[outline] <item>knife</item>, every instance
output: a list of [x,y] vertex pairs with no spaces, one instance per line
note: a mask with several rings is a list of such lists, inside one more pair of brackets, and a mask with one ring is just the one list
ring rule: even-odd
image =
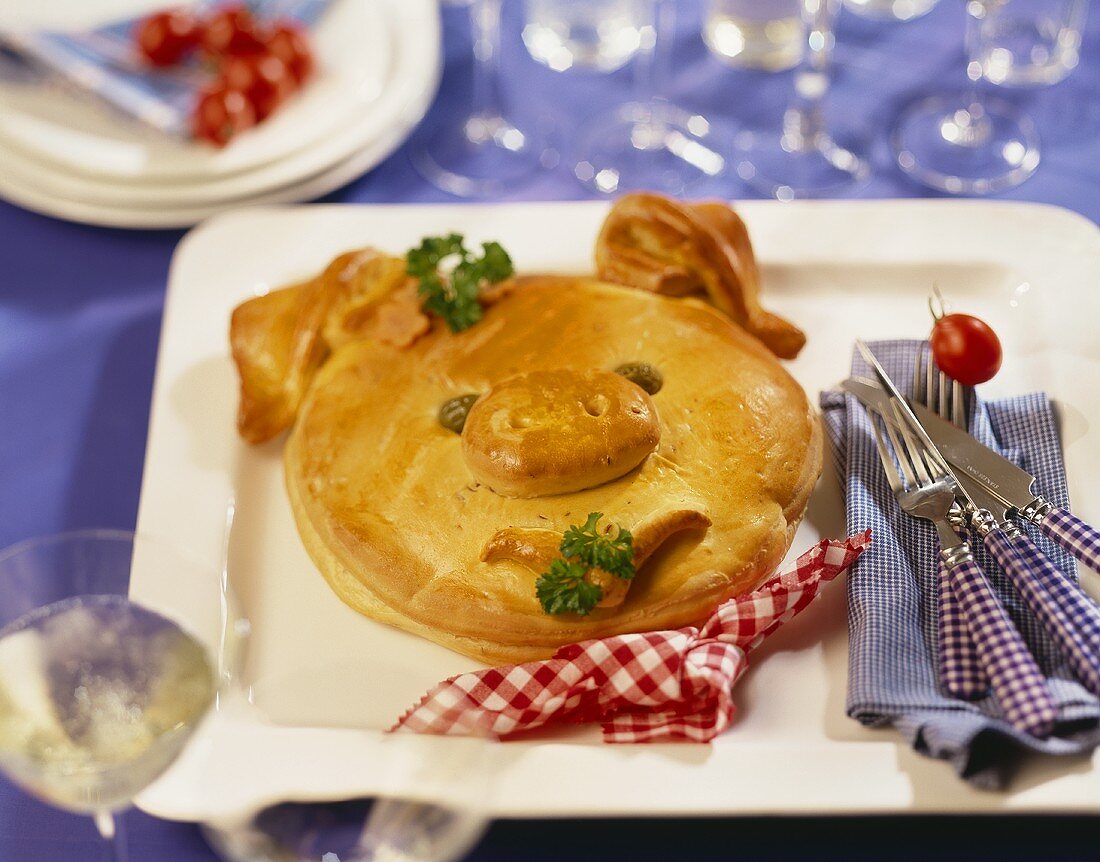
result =
[[[1034,477],[998,453],[975,440],[968,432],[951,424],[920,403],[909,400],[913,413],[943,457],[975,483],[983,485],[987,491],[1020,517],[1037,525],[1045,535],[1093,569],[1100,572],[1100,532],[1067,511],[1054,506],[1033,490]],[[883,389],[868,381],[852,377],[844,386],[858,398],[862,394],[874,400],[889,396]],[[869,393],[867,387],[876,390],[878,394]]]
[[[1008,617],[1000,597],[996,595],[985,573],[970,556],[968,566],[955,567],[941,531],[941,548],[938,557],[948,568],[946,580],[949,589],[938,591],[940,614],[946,613],[950,607],[943,600],[953,595],[966,622],[966,636],[975,649],[974,655],[983,672],[981,677],[967,682],[976,686],[988,681],[1007,721],[1023,728],[1022,714],[1034,709],[1051,718],[1039,726],[1044,732],[1053,726],[1053,717],[1057,712],[1044,677],[1017,628]],[[918,477],[925,472],[918,459],[926,462],[927,470],[942,484],[950,483],[951,509],[958,512],[960,502],[971,512],[976,506],[924,431],[895,384],[867,346],[857,339],[856,345],[890,397],[884,402],[883,418],[890,417],[886,425],[899,427],[907,440],[920,439],[922,451],[910,454]],[[940,679],[947,683],[961,667],[950,667],[949,661],[969,657],[957,648],[962,631],[955,630],[940,616]],[[876,439],[885,469],[889,475],[888,455],[876,430]],[[912,508],[903,505],[902,509],[916,515]],[[984,512],[986,521],[992,521],[992,516]],[[916,482],[927,486],[928,479]],[[969,550],[964,539],[961,548]],[[947,647],[956,647],[953,654]]]
[[[992,483],[1002,478],[1000,473],[1009,473],[1008,482],[1024,489],[1031,499],[1033,477],[919,403],[911,401],[910,406],[932,441],[949,440],[949,444],[939,449],[945,458],[961,471],[953,476],[967,493],[973,525],[985,544],[1042,625],[1051,633],[1075,674],[1090,691],[1100,696],[1100,609],[1024,534],[1008,518],[1009,510],[1016,508],[975,474],[979,473]],[[885,390],[868,381],[851,378],[841,385],[868,408],[886,416],[893,399]],[[981,467],[974,468],[975,458],[969,459],[970,469],[955,462],[953,455],[973,447],[980,449]],[[1018,476],[1004,469],[991,475],[989,471],[1000,467],[996,460],[1005,462]]]

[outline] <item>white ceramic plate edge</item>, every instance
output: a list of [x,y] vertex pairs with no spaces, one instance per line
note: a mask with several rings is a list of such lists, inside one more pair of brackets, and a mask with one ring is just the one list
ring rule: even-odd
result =
[[167,204],[152,208],[100,204],[52,195],[17,175],[9,166],[0,165],[0,193],[18,206],[47,215],[83,223],[126,228],[170,228],[189,227],[217,213],[232,209],[309,200],[326,194],[356,179],[389,157],[405,140],[425,114],[436,92],[439,69],[437,65],[435,78],[405,103],[400,121],[393,122],[384,134],[344,160],[314,176],[267,192],[190,207],[172,207]]
[[[821,744],[769,745],[751,741],[742,723],[712,746],[669,745],[620,747],[595,744],[593,728],[552,740],[495,745],[476,740],[383,735],[374,731],[275,727],[242,709],[214,716],[181,762],[139,801],[151,813],[177,819],[221,819],[283,799],[328,800],[382,792],[445,802],[462,797],[462,773],[447,764],[469,764],[471,756],[498,778],[487,808],[494,816],[547,816],[1059,811],[1100,811],[1100,758],[1031,762],[1008,794],[981,793],[954,779],[947,766],[912,755],[892,731],[869,731],[842,717]],[[423,218],[432,224],[529,223],[537,211],[566,248],[569,230],[588,232],[607,208],[603,203],[566,204],[336,207],[256,210],[214,218],[182,241],[173,264],[155,386],[138,528],[156,533],[172,526],[198,551],[214,558],[221,553],[224,508],[233,498],[232,480],[216,464],[194,463],[192,433],[176,414],[187,405],[180,389],[182,372],[224,353],[224,325],[215,333],[190,331],[195,321],[219,321],[242,296],[204,295],[192,264],[199,256],[212,260],[246,236],[329,235],[340,224],[357,237],[382,220]],[[992,202],[896,201],[777,204],[756,201],[739,204],[764,264],[824,266],[853,257],[887,265],[920,258],[934,248],[950,261],[1002,256],[1052,269],[1089,320],[1097,299],[1083,289],[1100,276],[1100,231],[1086,219],[1053,207]],[[1087,425],[1100,419],[1094,373],[1050,380],[1052,393],[1084,410],[1085,428],[1072,428],[1065,455],[1078,510],[1085,518],[1100,516],[1100,498],[1084,481],[1095,473],[1097,438]],[[212,417],[230,416],[235,392],[210,395],[228,403],[209,410]],[[781,671],[782,653],[761,664],[759,678]],[[182,499],[196,515],[183,524],[171,513]],[[1065,350],[1074,351],[1078,334],[1069,321]],[[1096,350],[1080,359],[1092,373]],[[799,626],[812,626],[817,605]],[[203,426],[203,434],[233,434]],[[754,718],[752,705],[741,720]]]
[[[258,169],[301,153],[339,131],[350,106],[352,112],[369,111],[382,91],[363,92],[364,82],[344,69],[336,77],[321,75],[312,92],[306,92],[260,128],[220,152],[194,146],[182,146],[126,120],[120,128],[129,129],[130,139],[99,141],[97,128],[106,122],[116,126],[109,109],[101,107],[84,117],[85,105],[75,105],[80,120],[72,131],[59,118],[12,117],[16,124],[12,130],[0,125],[0,142],[49,169],[89,180],[135,186],[227,180],[236,174]],[[392,0],[380,0],[378,5],[364,6],[356,0],[343,0],[327,11],[317,35],[319,49],[328,51],[319,61],[337,63],[348,51],[348,27],[364,31],[364,41],[349,50],[370,50],[370,39],[387,39],[385,34],[377,35],[380,20],[389,26],[403,19],[407,36],[420,22],[430,30],[432,17],[438,13],[431,0],[415,0],[406,6]],[[54,88],[47,84],[25,95],[20,88],[11,91],[17,107],[28,96],[50,100]],[[380,52],[381,69],[393,70],[393,51],[388,41],[383,41]],[[147,158],[143,168],[131,163],[136,154],[128,153],[128,147],[144,148]],[[100,159],[77,158],[82,145],[103,150]],[[77,92],[65,98],[95,104],[94,97]],[[80,126],[80,121],[93,123],[91,131]],[[51,108],[56,111],[69,107],[64,102]],[[110,169],[116,160],[127,167]],[[330,39],[340,44],[340,51],[328,43]],[[104,0],[90,0],[91,5],[101,4]],[[337,95],[330,91],[338,85]]]

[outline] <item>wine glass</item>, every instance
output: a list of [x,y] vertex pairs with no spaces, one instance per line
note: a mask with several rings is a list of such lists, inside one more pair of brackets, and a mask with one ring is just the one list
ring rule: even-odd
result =
[[67,533],[26,541],[0,553],[0,770],[25,791],[60,808],[91,815],[116,860],[126,859],[126,839],[115,816],[172,764],[231,676],[247,626],[237,615],[222,573],[194,561],[165,543],[125,532],[104,530]]
[[471,98],[415,139],[410,150],[413,165],[422,176],[438,188],[460,197],[498,196],[540,169],[552,169],[558,160],[549,133],[533,125],[527,125],[505,112],[499,90],[501,19],[502,0],[473,0],[468,3],[473,37],[473,77]]
[[845,6],[853,12],[867,18],[883,20],[908,21],[921,17],[932,10],[940,0],[844,0]]
[[[1004,10],[1004,0],[970,0],[966,3],[967,21],[966,36],[968,85],[962,93],[932,96],[918,100],[903,110],[892,132],[891,143],[898,166],[912,178],[929,187],[953,194],[990,194],[1020,185],[1036,171],[1041,159],[1040,139],[1033,120],[1009,102],[980,93],[979,83],[988,73],[988,59],[1010,54],[1005,48],[989,50],[986,45],[989,35],[997,33],[996,19]],[[1081,3],[1071,3],[1068,8],[1082,9]]]
[[802,0],[802,13],[808,48],[795,72],[793,98],[786,108],[779,128],[767,131],[746,131],[739,133],[736,139],[738,158],[737,174],[748,184],[764,194],[781,200],[820,197],[841,193],[866,180],[870,174],[869,164],[862,153],[863,147],[850,144],[842,145],[832,136],[824,117],[822,103],[829,87],[831,58],[835,42],[833,27],[842,0]]
[[610,195],[629,190],[649,190],[679,195],[699,183],[722,173],[727,165],[715,141],[721,139],[723,132],[701,115],[682,109],[660,95],[666,85],[675,26],[675,0],[652,0],[651,26],[644,28],[642,45],[635,57],[635,100],[587,121],[579,132],[578,155],[574,170],[576,177],[593,192]]

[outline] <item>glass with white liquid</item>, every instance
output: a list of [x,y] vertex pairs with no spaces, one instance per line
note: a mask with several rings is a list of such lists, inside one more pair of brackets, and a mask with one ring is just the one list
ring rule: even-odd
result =
[[532,57],[555,71],[562,71],[575,67],[585,67],[604,72],[610,72],[623,66],[632,58],[642,44],[643,28],[648,24],[644,0],[526,0],[526,20],[522,35],[525,44]]
[[749,68],[767,71],[780,71],[792,68],[802,60],[806,33],[801,0],[710,0],[703,30],[704,39],[713,54],[729,65],[740,68]]
[[[229,679],[247,626],[237,613],[220,572],[192,561],[163,543],[115,531],[91,531],[44,538],[17,545],[0,555],[0,768],[23,790],[59,808],[92,815],[104,838],[112,842],[117,859],[125,859],[125,837],[118,832],[114,815],[167,770],[216,701],[221,684]],[[148,605],[130,599],[131,577],[154,577],[169,588],[151,593]]]

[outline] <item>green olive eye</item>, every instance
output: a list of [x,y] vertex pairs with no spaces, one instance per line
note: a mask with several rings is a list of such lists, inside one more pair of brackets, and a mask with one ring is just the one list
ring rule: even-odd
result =
[[646,363],[636,362],[621,365],[615,369],[615,373],[620,374],[638,386],[650,395],[656,394],[663,386],[663,378],[660,372],[654,367]]
[[458,434],[462,433],[469,411],[480,396],[475,392],[450,399],[443,403],[438,413],[438,421],[445,428]]

